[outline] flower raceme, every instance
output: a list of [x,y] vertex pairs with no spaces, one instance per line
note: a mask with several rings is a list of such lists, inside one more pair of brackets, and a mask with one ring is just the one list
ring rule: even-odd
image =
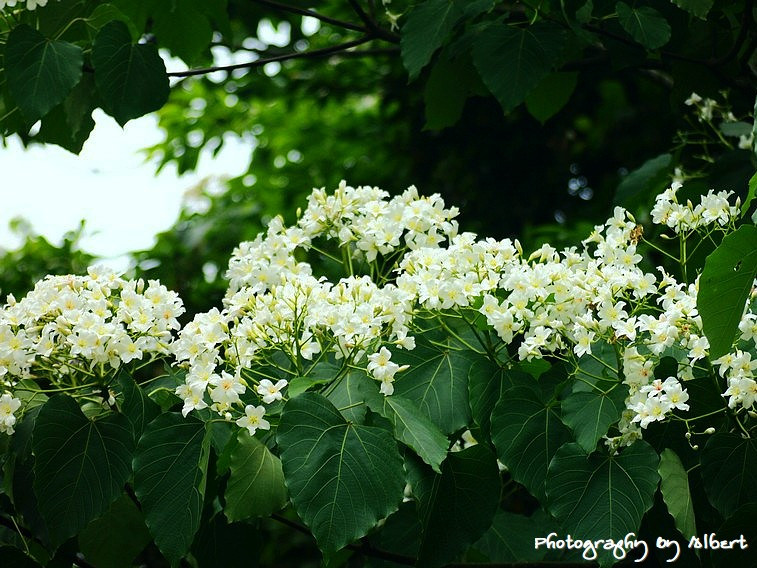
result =
[[[87,277],[49,277],[19,303],[11,299],[0,315],[0,371],[6,390],[43,368],[59,383],[76,370],[74,363],[95,374],[144,357],[171,354],[187,376],[175,392],[184,402],[183,415],[208,408],[251,432],[272,427],[265,415],[275,416],[295,381],[300,390],[316,387],[327,390],[348,373],[361,371],[379,382],[382,395],[391,396],[407,367],[391,360],[396,350],[414,350],[417,339],[435,329],[464,341],[447,322],[481,317],[482,335],[473,331],[482,351],[503,367],[538,358],[559,358],[577,366],[607,347],[615,352],[614,378],[628,386],[625,411],[608,443],[612,447],[633,442],[649,424],[688,411],[686,383],[707,360],[709,346],[696,305],[697,282],[680,282],[660,268],[653,272],[642,270],[641,231],[631,214],[619,207],[578,246],[559,251],[546,243],[526,258],[517,240],[478,239],[473,233],[458,233],[455,208],[446,208],[440,196],[421,197],[413,186],[395,198],[373,187],[348,187],[344,182],[332,193],[314,189],[296,223],[288,227],[279,216],[255,240],[239,244],[230,259],[223,308],[196,315],[171,342],[182,307],[177,297],[157,283],[125,282],[113,274],[91,274]],[[682,237],[732,231],[739,207],[730,203],[731,194],[708,192],[697,205],[677,203],[678,181],[656,199],[652,219]],[[757,317],[749,309],[741,320],[738,350],[713,362],[727,382],[723,388],[730,408],[751,408],[757,395],[752,356],[757,335]],[[8,392],[0,403],[6,432],[18,407]],[[677,367],[668,377],[654,377],[663,358],[673,356]],[[336,282],[318,273],[342,271]]]
[[[12,391],[17,387],[29,393],[93,389],[107,387],[121,367],[168,356],[174,332],[180,327],[177,319],[185,310],[177,294],[156,281],[125,280],[106,268],[90,267],[86,276],[49,276],[37,283],[34,289],[18,302],[10,295],[7,303],[0,311],[0,386]],[[12,430],[13,423],[8,416],[19,408],[18,399],[1,398],[0,417],[6,431]]]

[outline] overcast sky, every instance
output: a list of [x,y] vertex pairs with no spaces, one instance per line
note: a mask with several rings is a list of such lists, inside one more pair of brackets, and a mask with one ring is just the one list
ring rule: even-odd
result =
[[0,211],[0,248],[15,248],[19,243],[7,226],[11,219],[20,216],[28,220],[36,232],[58,243],[66,231],[76,228],[82,218],[86,221],[86,235],[81,248],[107,258],[117,257],[127,252],[150,247],[155,234],[170,227],[176,219],[184,193],[204,177],[211,175],[238,175],[245,171],[249,163],[250,145],[232,140],[217,157],[202,156],[197,172],[178,177],[173,166],[164,168],[159,175],[155,175],[155,164],[147,162],[140,150],[161,140],[162,136],[154,116],[148,116],[129,122],[123,130],[112,118],[97,110],[94,114],[97,126],[78,157],[54,145],[34,146],[25,150],[17,139],[10,139],[6,148],[0,147],[0,170],[3,176]]

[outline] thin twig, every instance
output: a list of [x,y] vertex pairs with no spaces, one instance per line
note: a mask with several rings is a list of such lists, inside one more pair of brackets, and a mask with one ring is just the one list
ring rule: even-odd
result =
[[295,59],[305,59],[321,57],[341,52],[373,40],[373,36],[367,35],[357,39],[325,48],[310,51],[289,53],[260,59],[254,61],[243,63],[229,65],[170,72],[166,75],[170,77],[185,77],[202,75],[218,71],[231,71],[237,69],[250,69],[262,66],[274,62],[278,62]]
[[270,0],[252,0],[255,2],[273,7],[279,10],[314,18],[326,23],[354,31],[363,32],[367,31],[364,27],[345,21],[323,15],[312,10],[302,8]]
[[368,14],[364,10],[357,0],[348,0],[354,11],[365,25],[370,32],[378,38],[394,43],[399,43],[400,39],[398,35],[381,28],[375,20]]

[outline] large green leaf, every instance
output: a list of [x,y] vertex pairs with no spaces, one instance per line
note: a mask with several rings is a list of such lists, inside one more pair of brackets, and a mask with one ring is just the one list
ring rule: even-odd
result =
[[113,116],[122,126],[130,120],[161,108],[166,101],[169,93],[169,84],[165,66],[154,44],[143,44],[133,45],[128,28],[123,22],[115,20],[101,28],[95,40],[92,52],[92,61],[95,68],[95,81],[106,111]]
[[689,539],[696,534],[696,526],[692,499],[689,487],[688,475],[679,457],[673,450],[666,448],[660,455],[660,462],[658,470],[661,478],[660,488],[662,496],[673,519],[676,526],[683,536]]
[[705,490],[712,505],[726,518],[730,517],[736,510],[745,505],[757,503],[757,441],[752,438],[745,439],[738,435],[727,433],[719,433],[710,437],[705,446],[701,451],[701,472]]
[[83,414],[75,400],[65,395],[58,395],[51,398],[40,410],[35,423],[32,444],[35,457],[35,473],[34,488],[40,511],[46,522],[52,544],[56,546],[75,535],[91,521],[107,510],[109,506],[123,491],[123,487],[130,475],[134,444],[128,423],[122,415],[112,415],[92,422]]
[[283,468],[292,503],[300,517],[310,529],[322,550],[328,553],[340,549],[352,541],[365,535],[378,521],[396,510],[402,498],[405,483],[401,458],[397,446],[390,433],[381,428],[370,427],[348,422],[326,398],[314,393],[305,393],[288,401],[283,410],[277,434]]
[[469,61],[458,59],[452,60],[440,56],[432,68],[425,86],[424,92],[425,114],[426,120],[425,129],[439,130],[452,125],[458,121],[462,113],[466,100],[472,92],[472,85],[480,81]]
[[392,424],[396,438],[401,442],[411,448],[429,465],[437,472],[441,472],[439,467],[446,457],[449,444],[448,439],[428,417],[420,411],[416,405],[409,400],[398,395],[384,396],[374,392],[365,397],[370,410],[378,413],[388,419]]
[[123,401],[120,407],[121,412],[125,415],[130,424],[132,432],[135,442],[139,440],[147,425],[160,414],[160,407],[153,401],[149,398],[142,388],[137,385],[132,377],[127,373],[122,371],[118,377],[118,383],[123,394]]
[[[192,547],[192,554],[199,567],[208,567],[221,566],[225,568],[258,568],[261,551],[264,547],[263,536],[270,534],[262,531],[253,523],[228,523],[223,514],[216,514],[208,520],[204,519]],[[265,545],[270,545],[271,541],[266,541]]]
[[175,562],[188,551],[200,523],[209,453],[209,441],[204,423],[196,419],[183,417],[179,414],[166,413],[159,416],[148,425],[139,441],[134,461],[134,490],[142,507],[146,523],[159,549],[170,561]]
[[82,76],[83,59],[82,48],[64,41],[49,39],[27,25],[23,24],[14,28],[8,36],[4,58],[9,92],[27,120],[34,121],[42,117],[64,100]]
[[706,259],[704,269],[700,278],[697,299],[697,308],[702,318],[703,330],[710,343],[710,357],[716,359],[730,350],[757,271],[757,227],[745,224],[733,233],[725,237],[721,243]]
[[637,42],[648,49],[653,50],[663,46],[668,42],[671,36],[671,29],[666,19],[656,10],[648,6],[630,6],[624,2],[617,2],[616,9],[619,21],[624,30]]
[[686,10],[691,14],[705,21],[708,13],[714,4],[714,0],[672,0],[673,3],[682,9]]
[[281,462],[267,447],[256,438],[249,435],[246,429],[238,433],[237,442],[231,454],[229,465],[231,473],[224,495],[226,502],[224,510],[226,517],[231,521],[241,520],[256,517],[265,517],[281,509],[287,503],[287,494]]
[[665,153],[648,160],[638,168],[628,173],[623,179],[616,190],[614,204],[629,208],[650,201],[652,197],[660,193],[669,182],[668,174],[671,167],[672,158],[671,154]]
[[495,455],[485,445],[479,444],[458,452],[452,452],[442,465],[440,474],[435,474],[424,466],[413,468],[410,475],[412,491],[417,500],[422,530],[421,544],[418,556],[418,565],[432,567],[441,566],[452,560],[466,548],[482,536],[490,526],[498,505],[501,487]]
[[548,534],[550,530],[545,530],[547,515],[541,510],[537,510],[531,517],[500,510],[495,515],[492,525],[474,546],[478,550],[486,555],[490,562],[506,563],[527,562],[535,562],[543,559],[546,552],[545,547],[535,548],[534,539]]
[[153,31],[160,46],[167,48],[175,55],[181,58],[189,65],[193,64],[209,45],[212,38],[213,30],[207,18],[200,10],[199,3],[205,4],[205,0],[175,0],[177,1],[160,3],[153,14]]
[[[354,369],[343,376],[327,396],[328,400],[339,410],[347,421],[359,423],[363,423],[366,415],[366,407],[363,403],[364,391],[375,382],[373,379],[369,378],[364,370]],[[290,394],[290,399],[295,397]]]
[[563,422],[572,429],[576,440],[581,447],[588,452],[592,452],[596,447],[598,440],[607,433],[609,426],[618,421],[625,407],[624,402],[628,392],[628,386],[620,384],[616,384],[605,391],[594,388],[588,391],[578,390],[573,392],[563,399],[561,406]]
[[149,544],[152,538],[145,524],[142,514],[130,498],[124,495],[113,502],[107,513],[89,523],[85,529],[81,532],[78,539],[81,550],[88,562],[99,568],[128,568],[132,566],[134,558]]
[[659,479],[658,468],[659,457],[650,445],[642,441],[638,441],[612,456],[597,452],[589,455],[577,444],[569,443],[560,448],[551,463],[547,480],[548,509],[563,525],[566,532],[587,539],[610,538],[614,540],[622,539],[629,533],[637,533],[644,513],[651,508]]
[[549,74],[541,80],[526,98],[526,107],[530,114],[542,124],[562,109],[568,102],[577,84],[578,72],[559,72]]
[[524,485],[533,495],[543,502],[545,498],[545,481],[550,462],[560,446],[570,440],[570,432],[560,419],[557,403],[544,400],[536,389],[519,386],[505,391],[496,406],[492,415],[492,440],[496,448],[500,461],[507,466],[513,479]]
[[437,346],[419,339],[415,349],[411,351],[396,351],[392,359],[401,365],[408,364],[410,368],[397,376],[395,384],[395,393],[412,401],[446,434],[450,434],[468,425],[471,419],[468,401],[468,371],[471,361],[467,356],[469,352]]
[[41,568],[40,564],[17,548],[9,545],[0,545],[0,565],[9,568]]
[[483,81],[498,100],[503,109],[507,113],[524,101],[526,97],[554,67],[561,57],[565,42],[565,32],[559,27],[544,23],[538,23],[528,27],[512,27],[499,23],[495,23],[484,28],[474,43],[473,50],[474,63]]
[[757,193],[757,173],[755,173],[750,179],[748,183],[748,191],[747,196],[741,208],[741,212],[742,216],[749,212],[748,211],[754,198]]
[[[468,377],[469,401],[473,421],[481,428],[485,436],[489,437],[491,430],[491,417],[493,409],[505,390],[513,385],[511,377],[521,375],[519,371],[507,370],[485,358],[478,358],[470,365]],[[537,380],[529,376],[525,379],[534,382]]]
[[425,65],[429,62],[435,51],[444,43],[451,33],[455,25],[464,15],[457,2],[450,0],[425,0],[414,8],[410,13],[401,31],[401,54],[403,63],[409,74],[410,79],[414,79]]

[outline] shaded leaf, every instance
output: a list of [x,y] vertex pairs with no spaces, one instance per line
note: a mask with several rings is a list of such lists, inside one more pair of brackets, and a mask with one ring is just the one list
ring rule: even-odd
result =
[[40,410],[35,423],[32,442],[35,459],[35,473],[34,488],[40,511],[45,520],[52,545],[56,547],[85,527],[89,522],[103,513],[122,492],[123,486],[131,474],[131,462],[134,444],[128,424],[123,416],[113,414],[92,422],[83,414],[75,400],[65,395],[55,395]]
[[648,6],[630,6],[624,2],[617,2],[616,9],[619,21],[624,30],[637,42],[648,49],[653,50],[663,46],[669,41],[671,34],[671,29],[666,19],[656,10]]
[[711,436],[701,451],[701,465],[704,488],[711,503],[726,519],[742,506],[757,503],[757,442],[753,439],[745,439],[738,435],[727,433],[719,433]]
[[537,390],[525,387],[517,386],[504,392],[492,415],[492,440],[496,448],[498,457],[503,464],[507,466],[513,478],[527,488],[530,493],[543,502],[545,498],[545,481],[550,462],[560,446],[570,440],[570,432],[560,419],[557,404],[544,401]]
[[708,14],[714,3],[714,0],[672,0],[673,3],[682,9],[686,10],[691,14],[703,20],[706,20]]
[[410,475],[413,494],[417,500],[422,532],[421,544],[418,556],[418,565],[432,567],[441,566],[452,560],[486,531],[491,524],[498,505],[501,485],[495,456],[486,446],[479,444],[458,452],[452,452],[442,465],[440,474],[435,474],[424,466],[414,468]]
[[721,243],[706,259],[704,269],[700,278],[697,299],[697,308],[702,318],[704,332],[710,344],[709,354],[712,359],[718,358],[730,350],[757,271],[757,227],[745,225],[723,239]]
[[495,515],[492,525],[474,546],[488,557],[489,561],[498,563],[535,562],[543,559],[546,552],[546,547],[535,548],[534,543],[535,538],[541,537],[550,531],[545,532],[544,513],[539,509],[531,517],[500,510]]
[[78,539],[81,550],[88,562],[100,568],[127,568],[131,567],[136,556],[151,542],[152,538],[145,524],[142,514],[129,497],[123,495],[115,501],[104,515],[90,522],[80,534]]
[[242,520],[247,518],[268,516],[284,507],[287,502],[287,494],[281,462],[264,444],[244,430],[240,430],[235,447],[231,453],[229,465],[231,473],[224,495],[226,501],[225,514],[230,521]]
[[549,74],[541,80],[526,98],[526,107],[531,115],[543,124],[550,118],[559,112],[568,102],[577,84],[578,72],[559,72]]
[[371,396],[366,396],[366,400],[370,409],[388,419],[392,424],[396,439],[413,449],[423,461],[432,467],[434,471],[440,472],[439,467],[446,457],[449,444],[448,439],[428,417],[422,413],[414,403],[398,395],[383,396],[376,392]]
[[689,487],[688,475],[679,457],[673,450],[666,448],[660,455],[660,462],[658,470],[661,480],[660,487],[661,493],[669,512],[673,518],[676,526],[683,536],[689,539],[696,534],[696,526],[692,499]]
[[473,47],[474,63],[483,81],[498,100],[503,109],[507,113],[524,101],[526,97],[552,69],[560,59],[566,40],[565,32],[559,27],[543,23],[538,23],[526,28],[513,27],[501,24],[492,24],[483,29]]
[[82,76],[83,56],[82,49],[70,43],[58,40],[49,40],[37,31],[24,24],[14,28],[9,35],[5,48],[5,68],[9,92],[27,120],[34,121],[42,117],[63,101]]
[[551,463],[547,480],[548,509],[563,525],[566,532],[587,539],[622,539],[629,533],[637,533],[645,512],[651,508],[659,479],[658,471],[659,457],[650,445],[642,441],[636,441],[633,445],[612,456],[596,452],[588,456],[578,444],[570,443],[560,448]]
[[178,561],[189,549],[200,522],[209,454],[208,449],[209,443],[204,423],[191,417],[185,418],[178,414],[166,413],[159,416],[148,425],[139,441],[134,461],[134,490],[142,507],[146,523],[159,549],[172,562]]
[[463,12],[454,0],[425,0],[414,8],[409,14],[406,21],[401,30],[401,54],[403,63],[409,74],[411,80],[417,77],[419,73],[429,62],[433,54],[447,40],[455,25],[463,16]]
[[672,161],[672,154],[665,153],[646,161],[643,165],[629,173],[622,179],[615,193],[614,204],[626,207],[632,207],[650,200],[654,196],[661,192],[668,183],[668,174]]
[[115,20],[102,27],[95,40],[92,52],[92,59],[95,69],[95,81],[106,111],[113,116],[121,126],[130,120],[161,108],[166,101],[169,93],[169,84],[165,66],[154,44],[143,44],[133,45],[128,28],[123,22]]
[[160,414],[160,407],[154,402],[147,395],[128,373],[122,371],[119,375],[117,380],[123,394],[124,400],[120,407],[121,412],[125,415],[129,422],[135,442],[139,440],[147,425]]
[[175,55],[189,64],[195,62],[198,58],[208,47],[212,38],[213,30],[207,18],[199,9],[195,0],[180,0],[170,3],[161,3],[153,14],[153,31],[160,46],[167,48]]
[[468,371],[471,361],[468,357],[468,352],[433,345],[423,340],[419,340],[414,351],[396,351],[393,355],[393,361],[400,365],[406,364],[411,365],[409,369],[397,376],[395,383],[395,393],[412,401],[446,434],[451,434],[470,423],[470,411],[468,401]]
[[363,536],[381,519],[396,510],[403,496],[404,476],[401,457],[391,434],[383,429],[348,422],[325,397],[312,393],[304,393],[298,397],[290,399],[284,407],[277,433],[277,441],[281,450],[281,460],[291,500],[298,514],[314,535],[320,548],[327,553],[332,553],[354,540]]
[[561,406],[563,422],[572,429],[577,442],[586,452],[591,452],[596,448],[598,440],[607,433],[609,427],[618,421],[625,407],[624,402],[628,392],[628,386],[617,384],[605,391],[594,388],[590,390],[580,390],[572,392],[563,400]]

